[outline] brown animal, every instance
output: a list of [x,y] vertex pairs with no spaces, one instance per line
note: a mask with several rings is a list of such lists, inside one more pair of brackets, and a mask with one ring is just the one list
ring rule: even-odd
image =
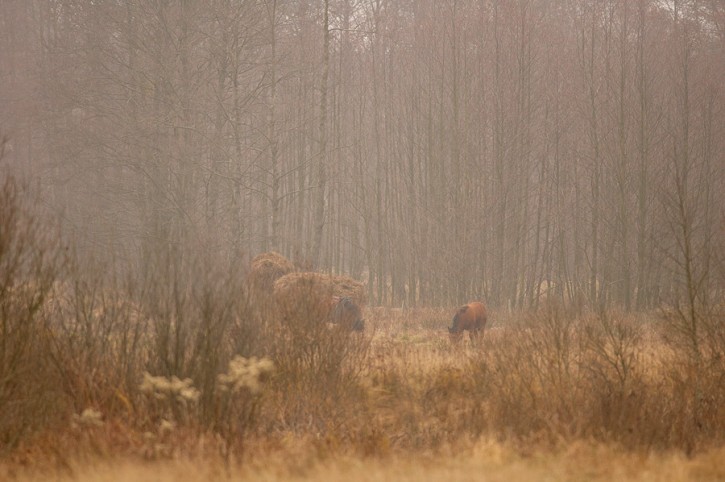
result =
[[349,327],[350,330],[359,332],[364,330],[364,321],[360,307],[349,297],[333,297],[333,306],[330,315],[330,322],[345,327]]
[[281,277],[274,282],[273,300],[277,310],[275,315],[288,327],[299,329],[301,333],[308,332],[328,322],[352,331],[362,331],[364,327],[364,322],[361,315],[361,307],[364,303],[364,289],[362,284],[343,276],[336,276],[311,272],[295,272]]
[[464,331],[468,331],[472,342],[476,340],[479,333],[483,331],[487,320],[487,312],[485,306],[480,302],[471,302],[459,308],[453,318],[452,326],[448,328],[450,334],[457,337]]

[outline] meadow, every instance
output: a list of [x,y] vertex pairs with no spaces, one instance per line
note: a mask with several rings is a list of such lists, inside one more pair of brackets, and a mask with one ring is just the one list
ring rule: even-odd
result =
[[[656,315],[575,318],[551,306],[529,314],[494,314],[492,325],[478,344],[451,340],[445,330],[449,309],[401,310],[369,307],[364,336],[326,328],[305,344],[278,334],[272,345],[283,345],[286,356],[250,358],[236,371],[226,370],[240,388],[224,387],[220,376],[207,403],[199,388],[203,382],[146,375],[140,370],[124,386],[124,365],[105,358],[124,356],[121,351],[97,350],[97,363],[66,365],[63,379],[28,380],[46,386],[45,396],[16,412],[27,416],[26,435],[5,455],[0,474],[14,480],[197,480],[203,479],[322,480],[421,480],[718,480],[724,477],[722,436],[724,423],[722,370],[705,364],[696,375],[659,330],[666,324]],[[6,424],[24,419],[5,420],[5,441],[12,432]],[[138,351],[153,359],[151,348]]]
[[362,334],[322,322],[315,303],[318,285],[285,292],[284,305],[251,283],[248,265],[169,251],[149,257],[144,269],[124,272],[73,257],[17,203],[12,185],[6,183],[0,215],[0,479],[17,480],[326,480],[632,480],[722,480],[725,430],[725,338],[722,313],[714,303],[708,311],[687,310],[677,306],[636,313],[575,308],[556,298],[541,300],[537,307],[515,312],[493,310],[482,340],[451,339],[446,330],[456,307],[398,309],[368,306],[364,309],[366,329]]

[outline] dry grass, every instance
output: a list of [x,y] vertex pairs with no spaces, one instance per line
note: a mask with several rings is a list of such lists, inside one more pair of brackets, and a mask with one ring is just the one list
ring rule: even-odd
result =
[[0,479],[30,482],[52,479],[58,481],[117,481],[258,480],[372,481],[398,480],[403,481],[433,480],[448,481],[579,481],[583,480],[598,481],[716,481],[725,479],[725,468],[721,462],[725,454],[723,449],[709,451],[692,458],[687,458],[678,453],[650,454],[629,453],[607,445],[577,442],[555,452],[537,452],[523,457],[514,449],[495,441],[481,440],[462,450],[448,448],[436,454],[404,455],[393,458],[363,458],[347,455],[320,457],[316,450],[310,450],[305,440],[286,440],[276,452],[257,455],[242,465],[228,465],[221,459],[182,459],[159,461],[151,463],[130,459],[96,460],[70,464],[60,471],[0,468]]
[[495,313],[481,341],[452,344],[447,335],[453,308],[405,310],[366,307],[367,330],[362,334],[326,324],[332,296],[350,296],[363,305],[363,286],[350,278],[295,272],[274,281],[274,298],[264,302],[249,295],[243,268],[211,254],[203,258],[173,250],[154,254],[141,272],[132,274],[122,284],[109,275],[114,269],[84,266],[60,256],[56,245],[45,239],[9,180],[0,195],[0,478],[32,479],[173,478],[354,479],[476,479],[607,480],[701,480],[722,478],[722,467],[715,462],[725,448],[725,325],[717,311],[674,314],[575,313],[557,304],[543,304],[537,312]]
[[[102,423],[70,417],[67,425],[25,442],[0,466],[0,477],[22,480],[127,480],[245,479],[290,480],[583,480],[721,480],[725,472],[719,461],[725,452],[722,442],[723,410],[703,402],[698,415],[711,426],[706,428],[689,423],[692,400],[682,396],[687,373],[682,366],[671,364],[676,358],[649,317],[612,316],[607,320],[590,317],[565,319],[561,313],[549,311],[521,315],[486,332],[482,345],[451,344],[444,330],[449,319],[445,310],[419,310],[414,314],[376,308],[368,313],[375,321],[375,330],[361,338],[326,339],[331,333],[328,329],[314,333],[322,353],[343,353],[343,358],[314,358],[292,370],[280,368],[262,385],[255,383],[260,392],[225,402],[226,411],[215,411],[215,417],[226,420],[205,428],[195,408],[137,401],[133,409],[147,413],[145,423],[110,415],[101,404]],[[723,388],[716,384],[718,373],[702,372],[698,378],[705,392],[704,400],[720,400]],[[324,372],[325,360],[356,369],[344,372]],[[244,420],[248,428],[235,429],[234,420]],[[156,425],[147,423],[153,412]],[[286,359],[277,353],[276,364]]]

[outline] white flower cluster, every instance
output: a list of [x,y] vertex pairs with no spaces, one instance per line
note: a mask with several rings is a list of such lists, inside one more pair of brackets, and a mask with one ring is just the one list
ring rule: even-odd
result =
[[274,371],[274,365],[272,361],[266,358],[259,359],[255,357],[248,359],[237,355],[229,364],[228,373],[219,375],[218,378],[221,390],[237,393],[243,388],[247,388],[252,394],[258,393],[261,389],[260,377],[264,374]]
[[162,419],[159,425],[159,433],[163,434],[167,434],[173,432],[176,427],[176,424],[172,421],[166,419]]
[[73,415],[73,421],[79,426],[91,427],[92,426],[99,426],[103,425],[102,416],[101,412],[91,408],[86,408],[80,415],[76,414]]
[[175,376],[168,379],[162,376],[153,376],[145,371],[143,382],[141,383],[140,390],[145,393],[152,395],[158,400],[175,399],[181,402],[196,402],[200,396],[200,392],[192,386],[193,381],[188,378],[181,380]]

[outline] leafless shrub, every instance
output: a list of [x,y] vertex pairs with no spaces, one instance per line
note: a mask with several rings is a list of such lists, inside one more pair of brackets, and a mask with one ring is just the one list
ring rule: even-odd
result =
[[606,386],[606,390],[622,392],[626,391],[634,376],[635,370],[638,364],[638,351],[641,338],[641,327],[628,316],[614,312],[609,314],[599,315],[592,315],[583,321],[584,348],[591,354],[585,363],[595,380],[594,384]]
[[560,304],[552,303],[544,306],[524,319],[512,341],[518,360],[506,361],[518,366],[516,373],[521,399],[531,404],[530,411],[535,418],[529,426],[534,430],[545,428],[556,436],[572,436],[578,431],[573,415],[576,410],[580,387],[576,382],[578,358],[580,354],[577,344],[575,318]]
[[647,382],[643,379],[641,354],[642,350],[642,328],[632,317],[616,312],[611,313],[592,314],[582,320],[583,355],[582,360],[582,380],[587,388],[586,406],[590,408],[586,420],[586,430],[588,434],[610,437],[623,441],[632,440],[634,431],[641,429],[637,426],[642,420],[641,406],[649,392]]
[[66,281],[55,285],[51,298],[45,306],[44,315],[47,324],[52,327],[53,336],[49,352],[66,396],[78,410],[89,405],[103,403],[105,412],[111,416],[129,416],[133,414],[132,394],[137,393],[136,384],[148,358],[148,317],[136,301],[133,283],[120,284],[105,270],[87,263],[83,268],[75,261],[66,274]]
[[725,426],[725,411],[721,408],[725,400],[725,355],[723,341],[725,337],[725,319],[696,286],[687,291],[690,295],[685,302],[662,310],[660,314],[663,327],[663,338],[665,345],[671,352],[667,365],[661,368],[676,395],[677,408],[671,436],[689,452],[694,451],[703,441],[712,439],[713,435],[721,432]]
[[199,402],[201,417],[205,425],[212,423],[214,399],[213,395],[217,377],[235,353],[247,354],[244,350],[252,350],[259,334],[247,312],[247,297],[243,286],[244,268],[215,259],[212,255],[203,257],[171,250],[161,254],[142,276],[142,305],[150,317],[151,351],[147,369],[151,372],[168,377],[192,378],[201,393]]
[[272,356],[278,368],[277,387],[284,387],[285,399],[280,401],[283,406],[282,411],[290,424],[313,423],[319,426],[324,426],[335,419],[335,412],[346,411],[339,403],[355,392],[368,350],[370,339],[368,335],[350,331],[349,327],[327,324],[333,294],[343,293],[337,289],[341,286],[346,290],[358,285],[346,280],[343,285],[337,285],[324,275],[313,273],[296,273],[280,278],[275,285],[275,310],[277,317],[271,326],[272,331],[269,335],[273,341]]
[[59,412],[63,411],[63,401],[58,398],[58,386],[47,356],[51,334],[43,322],[42,309],[61,270],[62,263],[57,244],[46,236],[27,198],[27,191],[17,179],[4,171],[0,171],[0,447],[0,451],[12,449],[25,437],[44,426],[57,422]]

